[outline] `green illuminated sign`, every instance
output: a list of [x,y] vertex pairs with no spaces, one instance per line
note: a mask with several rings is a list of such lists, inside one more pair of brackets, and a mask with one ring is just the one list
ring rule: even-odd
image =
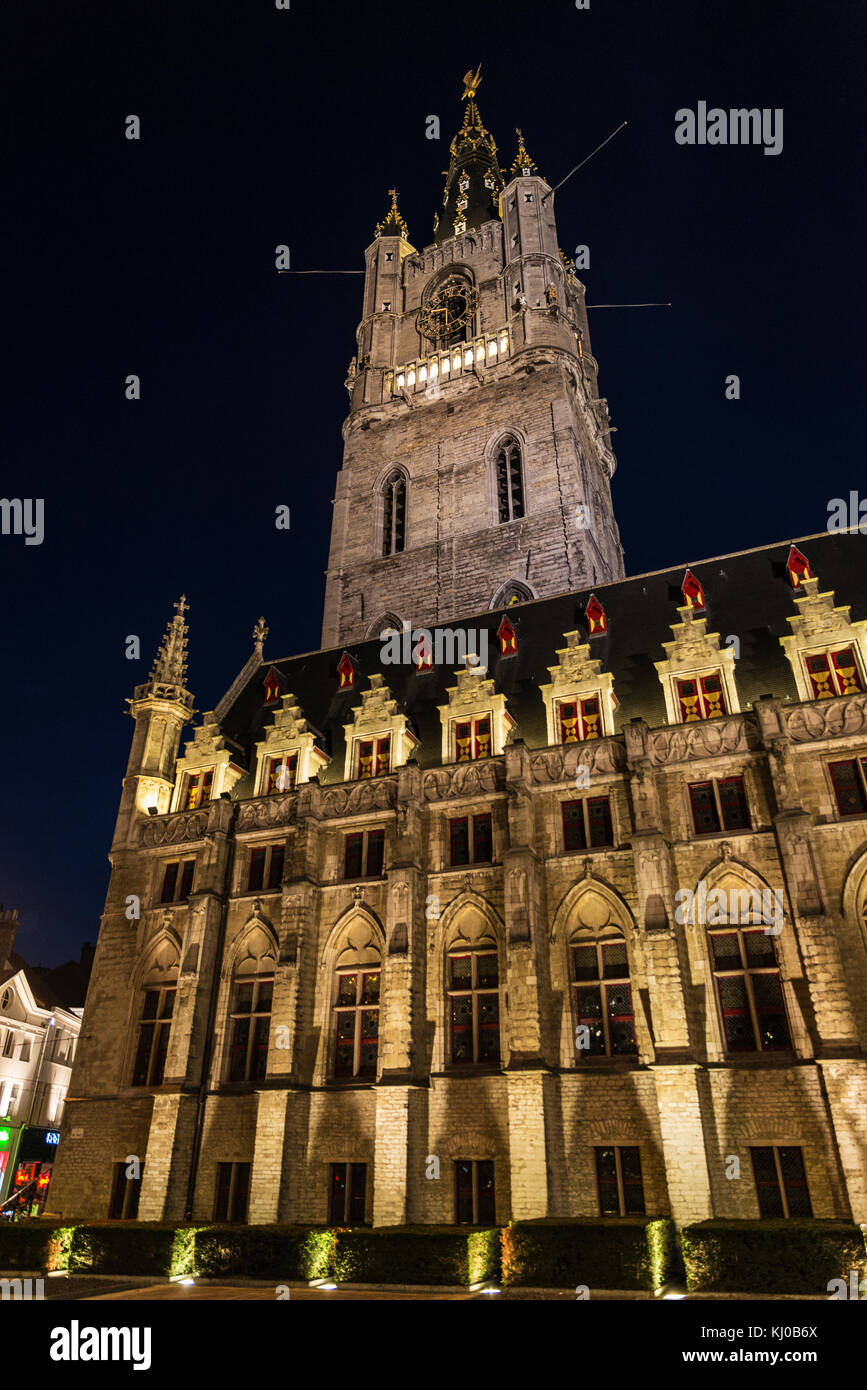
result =
[[3,1147],[9,1143],[10,1139],[10,1131],[5,1128],[0,1128],[0,1147]]

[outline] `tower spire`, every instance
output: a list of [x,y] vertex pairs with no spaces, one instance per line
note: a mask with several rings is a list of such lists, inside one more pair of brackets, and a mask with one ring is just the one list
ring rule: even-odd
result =
[[170,687],[180,691],[184,689],[187,671],[187,657],[188,627],[184,616],[189,608],[185,595],[181,595],[180,600],[174,604],[175,615],[169,622],[152,667],[148,683],[152,687]]
[[494,139],[484,126],[476,102],[476,93],[482,80],[480,65],[474,74],[471,68],[464,76],[462,98],[465,102],[462,126],[450,144],[450,161],[443,198],[443,210],[438,220],[434,240],[437,245],[499,216],[498,201],[504,181],[497,160],[497,149]]

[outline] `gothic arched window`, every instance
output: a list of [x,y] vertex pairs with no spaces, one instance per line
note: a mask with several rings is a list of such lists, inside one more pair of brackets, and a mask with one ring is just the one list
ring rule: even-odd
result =
[[229,1039],[227,1077],[228,1081],[246,1081],[262,1079],[266,1076],[271,1019],[275,961],[273,945],[261,928],[255,928],[245,940],[243,957],[237,961],[234,969],[230,1002]]
[[405,544],[406,496],[406,481],[403,475],[396,471],[386,481],[383,491],[384,504],[383,511],[383,537],[382,554],[386,556],[404,551]]
[[599,939],[591,937],[575,937],[570,944],[572,983],[576,1031],[576,1047],[587,1055],[616,1055],[636,1053],[636,1047],[632,993],[626,943],[622,936]]
[[[724,1030],[726,1050],[730,1052],[754,1052],[789,1048],[791,1044],[777,955],[772,935],[761,925],[743,925],[736,923],[709,932],[712,965]],[[743,911],[734,913],[743,920]]]
[[524,494],[521,451],[516,439],[508,438],[500,444],[496,457],[496,474],[498,513],[500,524],[524,517]]
[[177,948],[165,941],[154,956],[138,995],[137,1041],[133,1065],[132,1086],[160,1086],[163,1081],[177,985],[179,962]]
[[455,1065],[479,1063],[498,1064],[500,1060],[500,1027],[498,957],[496,948],[459,950],[453,946],[448,957],[448,1000],[451,1062]]

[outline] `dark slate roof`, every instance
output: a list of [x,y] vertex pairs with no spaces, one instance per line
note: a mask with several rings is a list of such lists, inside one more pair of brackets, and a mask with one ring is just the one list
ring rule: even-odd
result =
[[[707,632],[741,640],[736,676],[742,709],[764,694],[798,699],[796,685],[779,639],[793,632],[788,620],[798,612],[785,564],[793,542],[803,551],[820,583],[820,592],[834,589],[836,605],[850,605],[853,620],[867,618],[867,536],[835,531],[696,562],[511,607],[506,611],[519,639],[516,656],[500,656],[496,634],[504,609],[440,624],[452,628],[485,628],[488,633],[488,671],[517,725],[513,737],[521,737],[531,747],[547,746],[545,711],[539,687],[551,680],[548,668],[558,663],[557,649],[565,646],[562,633],[578,628],[586,635],[584,608],[594,591],[607,614],[608,632],[588,640],[602,672],[612,672],[618,705],[614,730],[640,715],[652,727],[666,724],[663,692],[654,663],[666,658],[662,643],[670,641],[683,599],[680,586],[688,566],[705,589]],[[254,673],[223,719],[224,733],[245,749],[248,768],[253,769],[256,742],[280,705],[263,706],[262,681],[272,666],[284,679],[283,693],[292,692],[309,726],[321,732],[321,745],[333,760],[320,779],[325,783],[343,780],[344,724],[349,723],[372,674],[379,672],[421,741],[414,757],[423,768],[441,761],[441,725],[438,706],[447,703],[446,689],[456,683],[453,668],[441,666],[421,675],[411,666],[382,664],[379,637],[347,647],[358,671],[354,689],[340,693],[336,669],[343,647],[265,663]],[[238,783],[235,796],[252,795],[251,776]]]

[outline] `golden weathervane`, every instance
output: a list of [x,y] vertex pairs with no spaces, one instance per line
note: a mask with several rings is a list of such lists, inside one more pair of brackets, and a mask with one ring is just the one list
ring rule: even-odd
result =
[[481,82],[481,65],[480,63],[474,75],[471,68],[463,77],[464,88],[462,99],[474,99],[477,90]]

